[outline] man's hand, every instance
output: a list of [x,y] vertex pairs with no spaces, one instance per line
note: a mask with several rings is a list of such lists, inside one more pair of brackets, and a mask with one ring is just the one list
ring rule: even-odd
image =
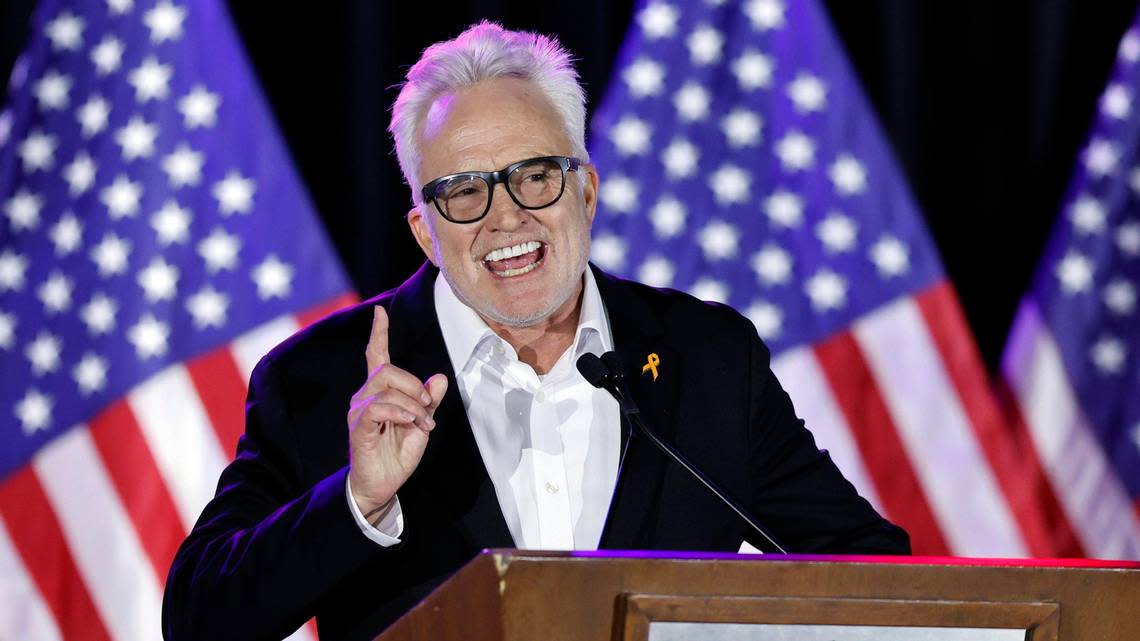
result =
[[350,450],[350,484],[353,497],[362,513],[367,515],[389,503],[419,463],[435,423],[433,416],[448,387],[447,376],[437,373],[423,383],[410,373],[391,364],[388,339],[388,317],[384,308],[376,305],[369,342],[365,352],[368,370],[368,379],[352,398],[348,418]]

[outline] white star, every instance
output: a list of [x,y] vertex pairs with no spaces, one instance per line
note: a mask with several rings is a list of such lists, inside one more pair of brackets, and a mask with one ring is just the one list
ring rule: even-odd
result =
[[128,264],[128,256],[131,250],[131,241],[116,236],[113,232],[107,232],[99,243],[93,247],[90,256],[97,266],[100,276],[107,278],[124,273]]
[[1118,51],[1119,56],[1128,62],[1133,63],[1140,59],[1140,35],[1130,29],[1121,40]]
[[178,108],[183,115],[185,127],[189,129],[200,127],[210,127],[215,124],[220,100],[218,95],[210,92],[199,84],[187,95],[180,99]]
[[782,27],[785,23],[785,8],[781,0],[749,0],[742,9],[751,22],[753,29],[764,31]]
[[214,184],[212,191],[214,198],[218,201],[220,213],[227,215],[235,213],[249,214],[252,207],[254,193],[256,189],[256,182],[249,178],[243,178],[239,172],[230,170],[226,175],[224,179]]
[[81,394],[87,396],[94,392],[100,391],[105,387],[108,368],[107,361],[93,353],[88,352],[76,365],[72,370],[72,375],[78,386]]
[[672,263],[667,259],[662,256],[655,254],[646,258],[639,269],[637,275],[638,280],[653,287],[667,287],[671,286],[675,274],[675,270]]
[[866,189],[866,171],[862,164],[851,154],[844,153],[839,155],[829,168],[829,176],[837,192],[841,195],[851,195],[861,193]]
[[144,291],[144,295],[148,302],[153,303],[173,299],[176,293],[176,288],[179,275],[179,270],[174,266],[166,262],[160,257],[155,257],[147,266],[138,273],[137,282]]
[[107,0],[108,10],[113,15],[121,15],[130,12],[133,8],[133,0]]
[[201,178],[201,170],[204,163],[203,154],[195,151],[186,144],[180,144],[175,150],[163,159],[162,168],[167,173],[170,184],[172,188],[197,185]]
[[819,312],[842,308],[846,302],[847,284],[845,279],[838,274],[826,268],[822,268],[807,280],[805,284],[805,292],[811,300],[812,307]]
[[1140,256],[1140,222],[1132,221],[1121,225],[1117,230],[1115,239],[1118,246],[1122,252],[1131,257]]
[[28,343],[25,349],[25,355],[31,364],[33,374],[39,376],[56,371],[60,363],[60,354],[62,350],[62,343],[59,338],[45,331],[40,331],[32,342]]
[[1137,450],[1140,450],[1140,422],[1131,430],[1131,437],[1134,444]]
[[721,205],[727,205],[744,203],[749,197],[751,178],[748,172],[735,165],[725,163],[709,176],[709,185],[713,190],[716,201]]
[[90,56],[99,76],[104,76],[115,72],[120,68],[124,51],[124,45],[119,39],[108,35],[96,46],[92,48]]
[[724,39],[719,31],[708,25],[700,25],[690,34],[686,41],[691,60],[694,65],[701,66],[712,64],[720,60]]
[[710,102],[710,98],[707,91],[700,85],[693,82],[688,82],[674,94],[674,105],[680,118],[684,121],[695,121],[704,119],[708,113]]
[[1132,95],[1128,88],[1123,85],[1115,82],[1106,89],[1101,99],[1100,106],[1103,113],[1118,120],[1126,118],[1131,113]]
[[38,130],[31,131],[21,144],[18,152],[22,159],[25,173],[29,173],[39,170],[51,170],[55,165],[54,154],[58,144],[55,138]]
[[11,227],[14,231],[31,230],[36,229],[40,222],[40,212],[43,205],[43,198],[22,188],[5,203],[4,210],[9,219]]
[[770,340],[777,338],[782,332],[783,314],[780,308],[763,300],[758,299],[745,311],[745,315],[754,325],[761,339]]
[[0,147],[6,146],[10,137],[12,129],[12,114],[10,110],[0,111]]
[[225,324],[227,311],[229,302],[227,296],[219,292],[212,287],[207,285],[187,299],[187,309],[193,317],[195,326],[199,329],[203,329],[207,327],[221,327]]
[[168,349],[167,341],[171,330],[167,324],[156,319],[152,314],[148,313],[144,316],[134,325],[128,329],[127,338],[135,346],[137,358],[142,359],[164,356]]
[[611,213],[632,213],[637,203],[639,190],[637,185],[633,180],[619,174],[613,174],[602,183],[600,194],[601,201],[607,206]]
[[13,345],[15,337],[15,327],[17,323],[17,318],[13,315],[0,311],[0,349],[9,349]]
[[1094,197],[1084,195],[1077,199],[1070,210],[1070,217],[1076,230],[1085,234],[1096,234],[1104,230],[1107,213],[1102,203]]
[[68,212],[63,215],[49,231],[49,236],[55,247],[55,251],[58,256],[66,256],[77,250],[82,242],[82,224],[72,213]]
[[1103,375],[1119,374],[1125,362],[1127,353],[1123,343],[1118,338],[1103,336],[1091,348],[1091,358]]
[[1093,274],[1093,265],[1089,259],[1071,249],[1058,264],[1056,270],[1056,274],[1060,281],[1062,288],[1066,293],[1073,294],[1085,291],[1091,283]]
[[186,16],[186,9],[173,4],[167,0],[162,0],[155,7],[144,14],[143,22],[151,30],[151,41],[156,44],[169,40],[177,40],[182,34],[182,23]]
[[802,199],[796,194],[783,189],[778,189],[764,201],[763,209],[773,224],[779,227],[788,228],[797,228],[802,224],[804,203]]
[[32,387],[15,406],[15,415],[20,420],[24,436],[30,436],[39,431],[47,429],[51,422],[51,416],[53,405],[51,397],[41,393]]
[[683,203],[670,195],[666,195],[661,197],[650,212],[650,219],[656,235],[660,238],[672,238],[679,234],[684,228],[686,216],[686,210]]
[[135,89],[136,98],[137,102],[145,102],[149,100],[163,100],[169,95],[169,84],[173,71],[171,66],[161,64],[152,56],[144,60],[142,64],[128,74],[129,82]]
[[285,298],[291,291],[291,282],[294,272],[293,267],[279,260],[276,256],[272,254],[254,268],[251,275],[257,286],[259,296],[263,301],[272,298]]
[[97,336],[109,332],[115,327],[118,309],[117,303],[112,299],[101,293],[96,293],[80,311],[81,318],[87,326],[89,333]]
[[228,234],[220,227],[216,227],[211,234],[199,242],[197,247],[199,255],[204,259],[208,272],[212,274],[222,270],[232,270],[236,268],[238,263],[238,254],[241,242],[237,236]]
[[826,86],[819,78],[809,73],[802,72],[788,85],[787,92],[788,96],[793,102],[797,111],[804,113],[820,111],[826,106]]
[[1109,283],[1106,287],[1104,293],[1104,300],[1107,306],[1115,313],[1121,315],[1127,315],[1132,313],[1135,308],[1137,296],[1135,288],[1129,281],[1118,279]]
[[731,292],[729,287],[722,282],[709,278],[701,278],[693,284],[688,293],[701,300],[722,303],[727,303]]
[[1140,195],[1140,167],[1136,167],[1131,170],[1129,178],[1129,184],[1134,193]]
[[180,207],[176,200],[170,199],[165,202],[162,208],[157,211],[150,219],[151,225],[155,232],[159,243],[163,246],[168,246],[174,243],[186,243],[188,236],[189,228],[192,216],[188,209]]
[[85,26],[85,21],[66,10],[45,26],[45,35],[51,40],[53,50],[58,51],[64,50],[71,51],[79,49],[82,44],[82,33]]
[[76,112],[77,118],[81,125],[83,136],[89,138],[103,131],[107,127],[110,111],[110,104],[100,96],[92,96]]
[[148,158],[154,153],[154,144],[158,134],[157,126],[146,122],[140,116],[133,116],[127,124],[116,132],[115,139],[122,149],[123,160],[128,161],[138,158]]
[[613,234],[605,233],[593,239],[591,246],[590,259],[606,270],[618,271],[625,265],[626,249],[624,241]]
[[687,178],[695,172],[699,155],[699,151],[695,145],[682,138],[675,138],[663,151],[661,159],[670,178],[675,179]]
[[775,153],[780,159],[785,170],[791,172],[809,169],[814,165],[815,143],[807,136],[796,130],[789,130],[776,144]]
[[852,219],[838,212],[832,212],[816,226],[816,234],[829,253],[842,253],[851,250],[855,245],[857,226]]
[[739,233],[734,226],[723,221],[713,219],[698,232],[697,240],[707,260],[720,260],[732,258],[736,255],[738,249]]
[[623,71],[623,78],[629,88],[630,95],[634,98],[641,98],[660,94],[664,85],[665,70],[663,66],[650,58],[641,57]]
[[751,266],[760,282],[766,285],[779,285],[787,283],[791,276],[793,260],[789,253],[776,245],[767,244],[752,256]]
[[638,21],[647,39],[653,40],[674,35],[679,14],[676,8],[664,2],[652,2],[638,14]]
[[79,151],[72,162],[65,167],[63,171],[64,180],[68,183],[70,196],[78,196],[90,189],[96,177],[97,167],[92,158],[84,151]]
[[10,249],[5,249],[0,255],[0,292],[12,290],[19,291],[24,288],[26,272],[28,262],[26,258]]
[[72,79],[55,71],[49,71],[37,82],[33,92],[38,101],[42,111],[57,110],[65,108],[69,103],[69,94],[72,84]]
[[1120,154],[1116,145],[1109,141],[1101,139],[1095,139],[1089,143],[1084,156],[1085,167],[1094,177],[1102,177],[1115,172]]
[[627,115],[611,128],[609,135],[620,156],[638,156],[647,153],[649,149],[652,130],[647,122],[631,115]]
[[756,145],[760,139],[762,124],[762,118],[751,111],[741,108],[736,108],[721,120],[721,128],[727,139],[730,147],[737,148],[752,146]]
[[909,270],[909,252],[907,246],[894,236],[884,235],[871,247],[871,259],[875,264],[880,276],[885,278],[902,275]]
[[133,216],[138,212],[143,187],[138,183],[132,182],[124,175],[118,175],[111,185],[103,189],[100,194],[101,200],[107,207],[112,218],[116,220]]
[[71,306],[71,298],[74,286],[71,280],[59,272],[53,272],[47,280],[43,282],[37,290],[37,295],[44,307],[47,314],[52,315],[67,311]]
[[739,87],[745,91],[749,91],[770,86],[774,69],[774,64],[771,58],[753,49],[746,49],[732,64],[732,72],[736,76]]

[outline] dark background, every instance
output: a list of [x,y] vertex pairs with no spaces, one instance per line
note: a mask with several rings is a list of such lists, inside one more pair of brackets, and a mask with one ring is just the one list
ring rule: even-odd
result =
[[[1034,270],[1114,59],[1116,46],[1137,8],[1133,0],[1053,0],[924,2],[920,0],[828,0],[826,6],[919,200],[991,372],[997,364],[1015,307]],[[231,0],[228,4],[301,173],[358,290],[366,296],[398,284],[423,260],[402,219],[410,203],[385,128],[398,81],[428,43],[451,37],[481,17],[497,20],[510,27],[554,34],[577,56],[591,105],[598,105],[633,11],[633,1],[577,0],[556,3],[512,0],[429,1],[243,2]],[[0,0],[0,73],[5,79],[26,35],[34,0]]]

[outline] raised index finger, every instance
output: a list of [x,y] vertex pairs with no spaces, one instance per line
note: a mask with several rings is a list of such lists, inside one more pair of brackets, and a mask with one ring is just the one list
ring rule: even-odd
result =
[[369,341],[365,351],[367,365],[369,374],[373,373],[379,367],[390,363],[388,335],[389,321],[386,311],[382,306],[374,306],[374,313]]

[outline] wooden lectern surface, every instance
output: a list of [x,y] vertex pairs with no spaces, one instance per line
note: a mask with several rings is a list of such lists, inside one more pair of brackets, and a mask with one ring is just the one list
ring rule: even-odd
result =
[[646,641],[651,621],[684,621],[734,623],[782,623],[1000,628],[1027,629],[1027,641],[1140,641],[1140,563],[1073,560],[1005,560],[899,557],[750,556],[680,553],[548,553],[499,550],[483,552],[379,637],[378,641],[403,640],[525,641],[542,640]]

